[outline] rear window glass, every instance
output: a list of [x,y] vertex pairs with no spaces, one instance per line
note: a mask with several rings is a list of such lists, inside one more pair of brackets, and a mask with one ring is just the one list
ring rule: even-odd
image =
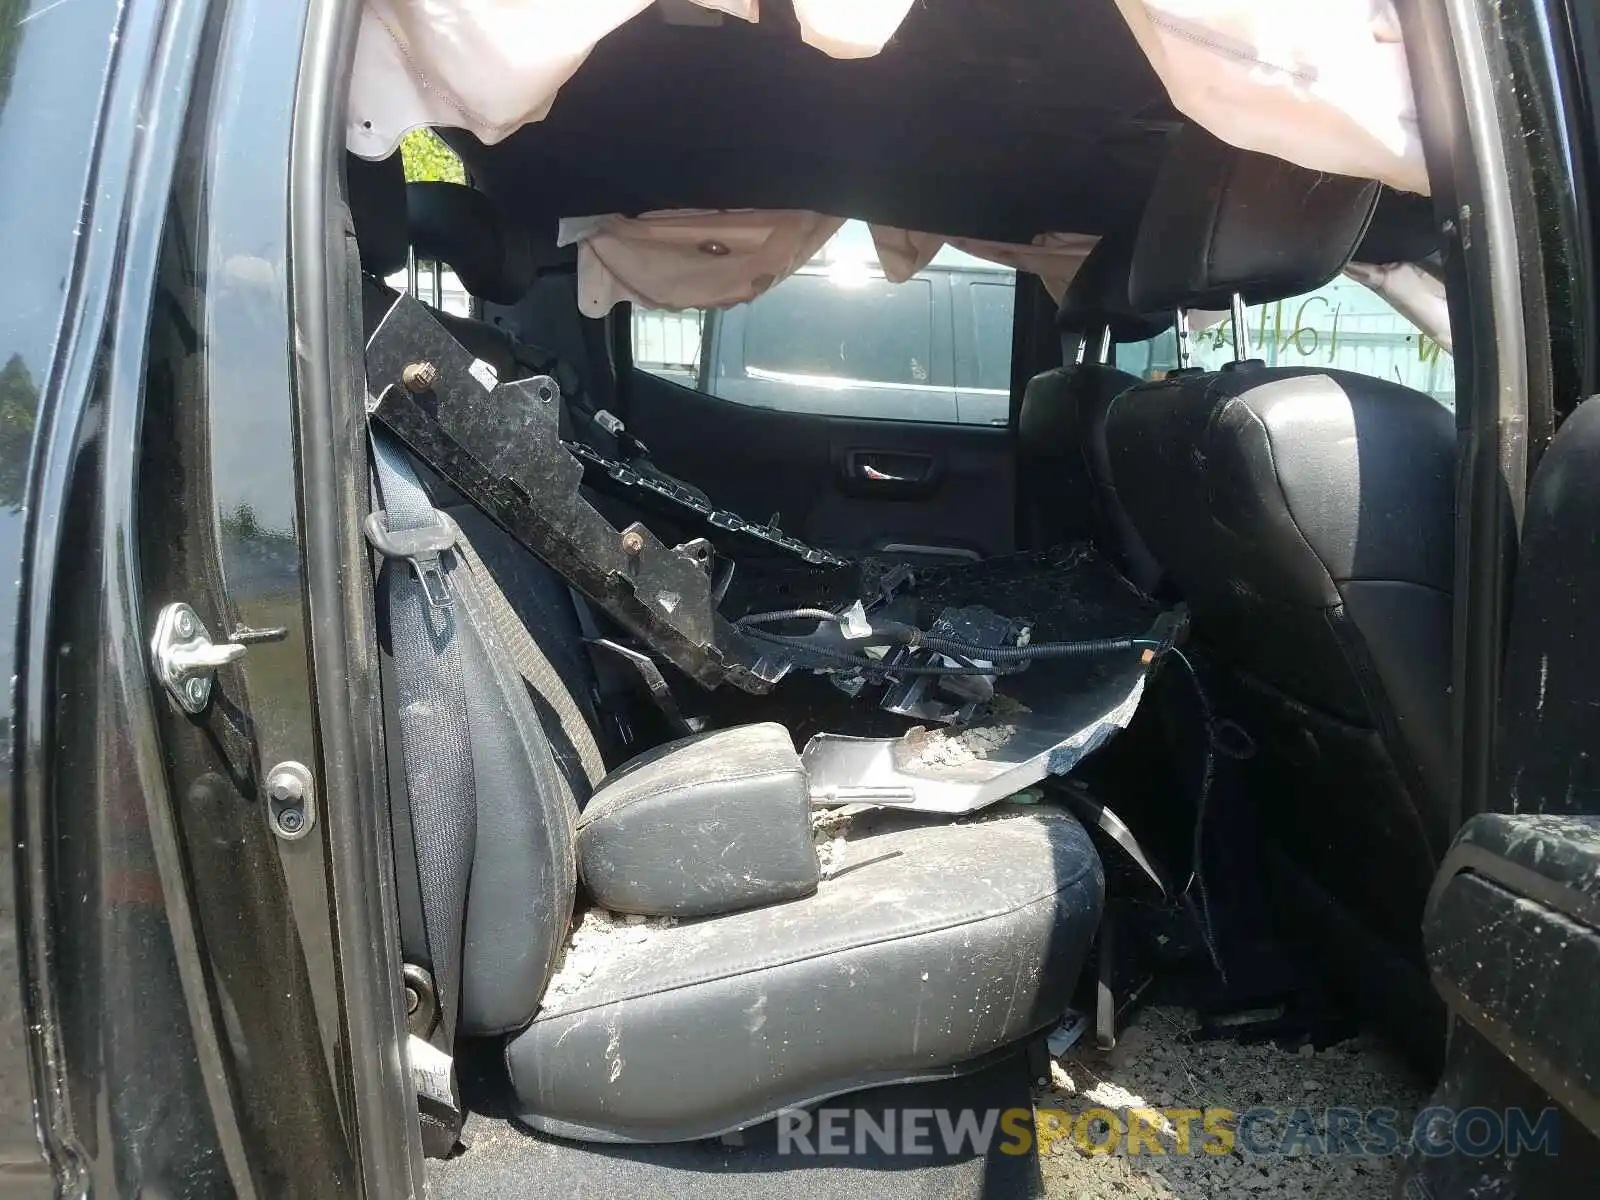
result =
[[657,311],[634,305],[631,325],[634,366],[641,371],[734,403],[818,415],[932,423],[1004,425],[1008,419],[1015,271],[944,245],[924,270],[901,284],[887,281],[868,225],[848,220],[804,267],[750,302],[724,310]]
[[887,384],[928,384],[933,355],[933,314],[930,282],[916,277],[898,286],[871,276],[846,280],[834,275],[797,275],[777,286],[750,307],[743,340],[746,371],[828,377]]

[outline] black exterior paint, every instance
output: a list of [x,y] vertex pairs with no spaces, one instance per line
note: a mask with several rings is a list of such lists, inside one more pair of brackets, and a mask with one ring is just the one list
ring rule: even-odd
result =
[[[16,274],[0,337],[6,380],[0,471],[7,483],[0,537],[14,589],[0,601],[0,636],[14,681],[7,713],[7,883],[7,956],[0,987],[22,986],[20,1010],[3,1004],[3,1191],[49,1195],[44,1154],[63,1188],[126,1191],[215,1178],[220,1163],[176,961],[181,953],[160,876],[160,836],[147,819],[145,780],[159,766],[129,704],[146,690],[141,631],[128,623],[121,567],[132,520],[127,505],[104,504],[119,465],[107,451],[114,412],[140,389],[109,330],[135,323],[129,347],[140,354],[147,298],[126,305],[164,213],[164,192],[148,186],[162,156],[155,140],[141,136],[139,115],[153,123],[181,100],[186,67],[180,11],[165,25],[160,7],[122,12],[108,0],[63,7],[9,4],[0,16],[0,58],[4,59],[0,147],[29,183],[0,194],[0,252]],[[29,1069],[15,1069],[25,1045]]]
[[[6,82],[0,144],[30,183],[0,194],[1,245],[16,282],[1,325],[0,545],[22,587],[0,601],[0,635],[18,681],[8,709],[7,887],[0,981],[0,1195],[68,1193],[350,1195],[360,1188],[353,1150],[349,1064],[323,834],[280,844],[263,823],[256,779],[280,758],[318,764],[299,537],[288,238],[290,155],[306,8],[295,3],[46,1],[0,6],[0,56]],[[243,627],[286,626],[290,634],[223,675],[207,713],[187,719],[150,682],[147,641],[157,608],[175,597],[192,602],[219,638]]]
[[[71,215],[81,208],[93,154],[92,144],[110,63],[112,5],[82,6],[62,22],[24,25],[30,4],[0,5],[0,150],[9,162],[31,162],[38,176],[32,189],[0,188],[0,254],[38,285],[17,291],[0,310],[0,555],[4,561],[0,591],[0,677],[7,681],[2,747],[6,762],[0,798],[0,1193],[17,1196],[50,1195],[53,1189],[34,1110],[35,1095],[47,1086],[44,1039],[33,1023],[48,1001],[38,980],[33,922],[42,897],[34,892],[41,852],[34,811],[20,785],[24,767],[42,757],[42,747],[26,745],[18,708],[17,653],[21,630],[20,583],[28,522],[27,491],[42,405],[59,375],[55,360],[66,281],[73,276],[77,242],[76,220],[60,220],[46,227],[32,217],[40,205]],[[60,56],[71,56],[81,67],[71,83],[48,68]]]
[[289,325],[288,177],[294,91],[305,11],[295,4],[236,3],[214,7],[188,119],[180,134],[168,222],[153,306],[139,501],[145,626],[166,602],[187,600],[219,638],[241,629],[287,629],[284,639],[257,644],[220,678],[209,710],[192,719],[159,696],[152,709],[168,760],[173,812],[181,827],[200,956],[211,986],[218,1059],[227,1073],[242,1162],[258,1195],[347,1194],[356,1188],[354,1158],[345,1127],[344,1054],[323,819],[301,841],[280,842],[266,824],[261,781],[275,763],[291,759],[320,774],[306,639],[293,428],[294,344]]

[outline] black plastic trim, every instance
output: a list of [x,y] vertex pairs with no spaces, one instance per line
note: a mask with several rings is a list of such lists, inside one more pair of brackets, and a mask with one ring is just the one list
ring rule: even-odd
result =
[[290,270],[296,341],[297,427],[310,645],[322,755],[323,791],[346,1026],[349,1037],[347,1109],[354,1114],[353,1138],[365,1193],[374,1196],[423,1195],[422,1144],[404,1051],[406,1032],[394,876],[386,813],[387,792],[372,577],[349,566],[368,561],[360,523],[369,499],[364,391],[352,385],[362,377],[363,349],[360,326],[351,327],[351,294],[359,296],[360,283],[347,250],[343,184],[345,109],[361,8],[334,0],[310,0],[295,104],[290,169]]
[[1458,442],[1453,695],[1456,784],[1448,797],[1451,830],[1489,806],[1510,574],[1515,559],[1528,479],[1527,446],[1528,372],[1521,237],[1528,230],[1532,191],[1513,187],[1508,155],[1525,171],[1526,151],[1516,133],[1516,111],[1500,31],[1499,7],[1490,0],[1414,0],[1399,7],[1437,220],[1444,235],[1444,267],[1456,358]]

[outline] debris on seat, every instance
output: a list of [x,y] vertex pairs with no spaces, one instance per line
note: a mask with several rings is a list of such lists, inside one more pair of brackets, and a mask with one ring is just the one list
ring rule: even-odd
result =
[[823,880],[828,879],[842,865],[842,857],[850,832],[852,821],[862,810],[862,806],[846,806],[841,808],[812,810],[811,819],[813,839]]
[[658,932],[676,926],[679,919],[672,917],[649,917],[614,914],[600,907],[590,907],[576,922],[543,995],[541,1007],[578,990],[612,952],[623,947],[643,944]]

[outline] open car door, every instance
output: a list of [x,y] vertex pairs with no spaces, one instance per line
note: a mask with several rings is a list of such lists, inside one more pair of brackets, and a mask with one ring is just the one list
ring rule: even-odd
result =
[[1573,1184],[1600,1178],[1600,1029],[1595,1011],[1600,965],[1600,648],[1594,621],[1600,575],[1600,398],[1590,398],[1568,418],[1538,466],[1528,498],[1504,673],[1494,811],[1476,815],[1463,826],[1439,873],[1424,918],[1424,943],[1433,980],[1452,1014],[1448,1060],[1437,1094],[1440,1145],[1477,1142],[1479,1154],[1420,1156],[1411,1165],[1429,1195],[1574,1195]]

